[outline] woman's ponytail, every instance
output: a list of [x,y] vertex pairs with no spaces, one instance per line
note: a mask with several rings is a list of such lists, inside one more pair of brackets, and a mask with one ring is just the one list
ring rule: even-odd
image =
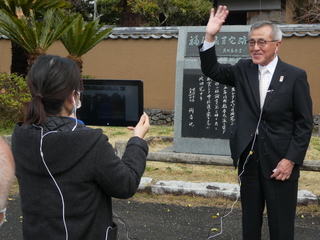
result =
[[28,125],[32,124],[39,125],[45,120],[46,116],[46,114],[44,108],[43,101],[42,103],[43,98],[41,94],[36,94],[27,105],[26,108],[24,125]]

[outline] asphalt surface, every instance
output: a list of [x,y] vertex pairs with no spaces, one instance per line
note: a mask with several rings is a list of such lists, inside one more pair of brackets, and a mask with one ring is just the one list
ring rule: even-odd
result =
[[[142,203],[134,201],[114,199],[113,204],[114,213],[122,219],[126,225],[115,218],[115,222],[119,225],[118,240],[194,240],[199,239],[204,240],[211,236],[210,239],[229,240],[241,240],[241,210],[235,208],[228,217],[223,218],[222,233],[215,237],[211,237],[220,233],[221,229],[220,218],[213,218],[219,213],[221,217],[230,212],[230,208],[200,207],[188,207],[156,203]],[[7,212],[7,220],[0,230],[0,240],[22,240],[22,232],[21,227],[23,219],[21,217],[20,199],[18,195],[10,200]],[[320,216],[313,216],[309,214],[298,215],[296,218],[296,227],[295,240],[320,240]],[[267,240],[269,237],[266,217],[264,217],[263,234],[262,240]],[[129,232],[127,238],[126,228]]]

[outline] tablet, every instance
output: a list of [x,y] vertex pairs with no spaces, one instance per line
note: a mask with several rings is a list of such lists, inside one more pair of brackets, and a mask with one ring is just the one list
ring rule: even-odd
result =
[[83,121],[86,125],[105,126],[136,126],[136,125],[144,111],[143,102],[143,82],[140,80],[120,80],[98,79],[83,79],[84,88],[82,96],[82,106],[77,111],[79,119]]

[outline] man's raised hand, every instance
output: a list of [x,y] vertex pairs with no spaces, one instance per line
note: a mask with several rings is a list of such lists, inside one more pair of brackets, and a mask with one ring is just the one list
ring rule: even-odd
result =
[[219,32],[229,13],[226,6],[222,6],[220,5],[216,11],[212,8],[210,12],[210,16],[209,20],[207,24],[206,31],[205,41],[209,42],[213,42],[215,39],[215,35]]

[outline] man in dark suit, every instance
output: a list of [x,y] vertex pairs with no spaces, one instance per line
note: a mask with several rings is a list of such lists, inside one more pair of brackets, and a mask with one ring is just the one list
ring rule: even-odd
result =
[[[200,47],[201,68],[205,75],[220,83],[234,86],[236,90],[236,122],[231,128],[230,148],[234,166],[238,167],[239,179],[241,186],[241,192],[243,236],[243,240],[261,240],[261,229],[263,212],[266,204],[269,224],[270,240],[294,240],[294,222],[297,200],[299,169],[303,162],[309,143],[313,127],[312,104],[306,72],[298,68],[281,61],[277,54],[281,45],[282,33],[278,27],[270,22],[258,22],[250,28],[248,44],[251,59],[240,59],[236,65],[220,64],[218,63],[214,45],[215,36],[220,31],[221,27],[229,13],[226,6],[219,6],[216,12],[212,9],[206,29],[205,41]],[[259,73],[261,68],[266,69],[266,73]]]

